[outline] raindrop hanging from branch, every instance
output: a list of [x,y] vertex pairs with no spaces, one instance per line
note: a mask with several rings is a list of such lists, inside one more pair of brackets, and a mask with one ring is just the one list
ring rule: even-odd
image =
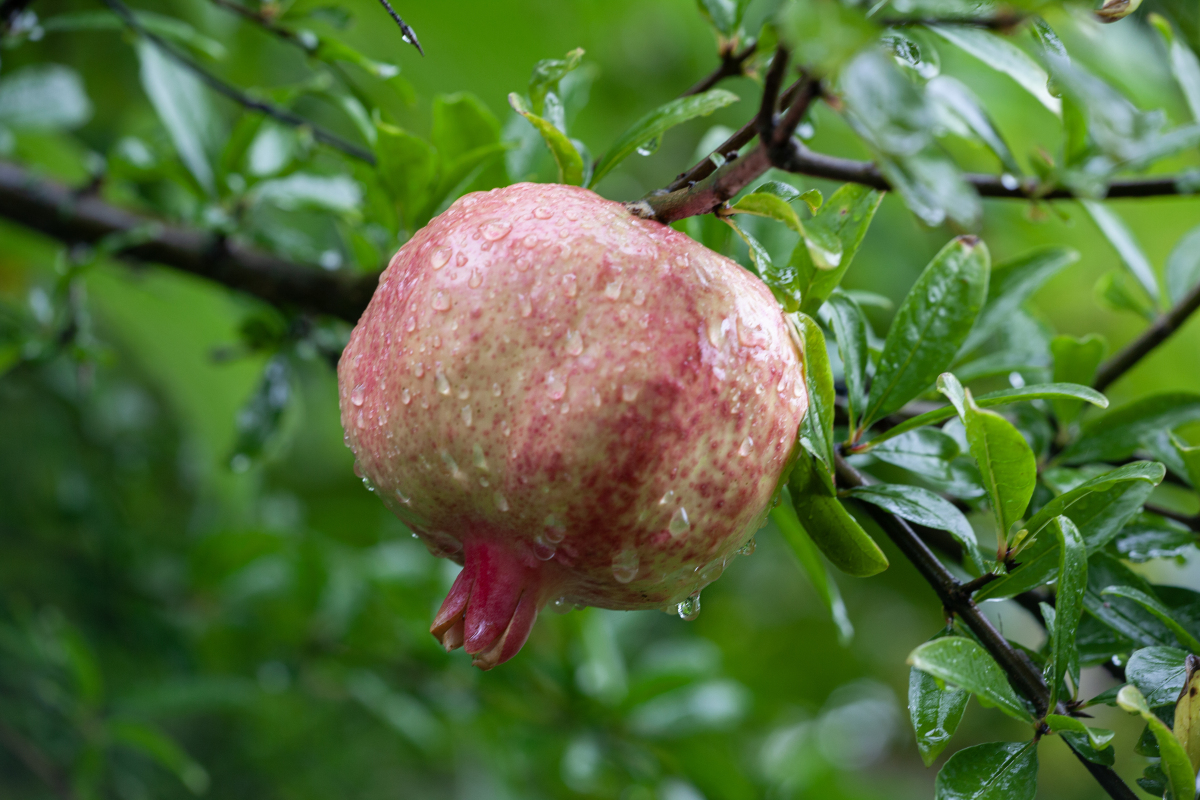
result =
[[424,54],[423,49],[414,31],[398,14],[394,9],[388,0],[380,0],[381,4],[387,11],[400,28],[402,33],[402,37],[405,42],[413,45],[423,57]]

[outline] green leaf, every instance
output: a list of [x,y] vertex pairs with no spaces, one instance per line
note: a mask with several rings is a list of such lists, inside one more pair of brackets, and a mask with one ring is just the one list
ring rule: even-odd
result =
[[1126,665],[1126,679],[1135,685],[1144,695],[1147,703],[1151,708],[1171,705],[1175,703],[1186,683],[1186,669],[1187,652],[1173,647],[1153,646],[1141,648],[1133,652]]
[[1082,200],[1081,204],[1091,217],[1101,232],[1117,252],[1123,264],[1138,282],[1152,300],[1158,302],[1162,296],[1154,270],[1131,231],[1120,217],[1107,206],[1102,203],[1090,200]]
[[1060,461],[1065,464],[1076,464],[1103,461],[1116,461],[1128,457],[1141,446],[1142,441],[1159,430],[1172,429],[1200,418],[1200,394],[1185,392],[1171,392],[1146,397],[1110,412],[1084,426],[1078,439],[1061,454]]
[[963,236],[951,241],[933,259],[916,282],[898,311],[887,336],[860,427],[865,428],[876,420],[893,412],[930,387],[939,374],[949,367],[955,355],[968,334],[986,298],[990,259],[986,246],[977,237]]
[[[1097,369],[1107,355],[1108,345],[1104,337],[1097,334],[1090,334],[1081,339],[1066,335],[1056,336],[1049,345],[1054,359],[1053,378],[1056,383],[1069,383],[1087,386],[1093,382]],[[1052,399],[1051,405],[1060,424],[1067,425],[1076,419],[1083,407],[1083,401],[1074,399]]]
[[998,537],[1003,545],[1012,526],[1023,517],[1037,481],[1036,458],[1021,433],[1008,421],[996,413],[981,409],[975,402],[969,390],[963,390],[951,373],[946,373],[938,379],[938,388],[947,395],[958,409],[965,426],[968,443],[978,466],[996,518]]
[[1061,116],[1061,101],[1047,90],[1049,76],[1041,66],[1022,50],[1009,41],[986,30],[966,26],[932,25],[931,30],[989,67],[1008,76],[1035,98],[1053,114]]
[[1094,287],[1094,293],[1097,304],[1101,307],[1111,311],[1133,313],[1152,323],[1158,313],[1152,302],[1145,294],[1135,280],[1126,271],[1110,271],[1099,278]]
[[800,235],[805,246],[818,269],[827,270],[836,268],[840,263],[842,256],[842,244],[838,238],[822,226],[815,226],[808,232],[787,199],[773,193],[765,192],[755,192],[745,196],[727,210],[730,214],[746,213],[771,218],[781,222]]
[[1200,446],[1189,446],[1178,439],[1173,433],[1169,433],[1169,437],[1173,447],[1184,465],[1187,479],[1193,488],[1200,489]]
[[394,64],[378,61],[367,56],[339,39],[331,37],[318,37],[318,43],[313,55],[319,60],[328,62],[341,61],[354,64],[376,78],[386,81],[397,77],[400,72],[399,67]]
[[1055,620],[1052,639],[1050,681],[1051,697],[1048,706],[1055,709],[1058,699],[1058,691],[1066,675],[1071,672],[1074,687],[1078,688],[1079,678],[1078,653],[1075,642],[1077,629],[1083,613],[1083,599],[1087,584],[1087,551],[1083,540],[1075,524],[1067,516],[1058,516],[1050,525],[1055,532],[1060,554],[1059,576],[1056,594]]
[[824,335],[816,321],[804,314],[797,312],[796,321],[804,347],[804,361],[807,387],[810,405],[808,413],[803,422],[802,435],[808,438],[820,463],[817,467],[825,470],[829,478],[828,485],[833,486],[834,454],[833,425],[834,421],[835,388]]
[[705,116],[738,100],[737,95],[721,89],[713,89],[703,93],[674,100],[661,106],[634,123],[598,161],[588,186],[594,186],[618,164],[642,146],[658,138],[671,128],[696,117]]
[[941,119],[960,120],[967,127],[965,133],[972,134],[994,154],[1007,174],[1014,176],[1022,175],[1022,171],[1003,136],[979,100],[968,87],[956,79],[947,75],[941,75],[930,80],[926,87],[926,95],[939,111]]
[[873,504],[903,518],[924,526],[949,532],[962,546],[966,557],[979,573],[985,572],[984,562],[980,556],[974,531],[965,517],[953,504],[933,492],[916,486],[879,484],[853,488],[848,495],[855,499]]
[[1158,29],[1168,50],[1168,57],[1172,73],[1187,103],[1188,108],[1194,120],[1200,121],[1200,60],[1186,42],[1177,38],[1169,22],[1159,14],[1153,13],[1148,16],[1148,20]]
[[1194,798],[1196,790],[1196,774],[1186,751],[1170,729],[1150,710],[1141,692],[1134,685],[1127,685],[1120,690],[1117,700],[1119,706],[1126,711],[1139,714],[1147,723],[1157,742],[1162,765],[1172,795],[1176,798]]
[[1067,515],[1081,532],[1090,553],[1094,553],[1106,545],[1132,516],[1140,511],[1143,504],[1165,473],[1163,465],[1151,462],[1136,462],[1096,477],[1051,500],[1026,522],[1023,536],[1014,539],[1014,556],[1020,564],[1017,568],[980,589],[975,596],[977,600],[1010,597],[1050,581],[1057,573],[1061,559],[1055,537],[1039,537],[1040,533],[1058,516]]
[[945,748],[961,720],[970,695],[967,691],[950,687],[940,688],[937,679],[918,669],[912,667],[909,678],[908,705],[919,751],[926,767],[930,766]]
[[1023,743],[986,743],[963,749],[954,754],[943,767],[936,780],[935,800],[1031,800],[1035,797],[1038,766],[1036,742]]
[[907,659],[909,664],[939,679],[977,695],[981,701],[996,707],[1015,719],[1029,721],[1031,716],[1023,702],[1019,699],[1008,682],[1004,672],[987,651],[973,640],[962,637],[945,637],[924,643],[914,650]]
[[317,175],[301,172],[294,172],[286,177],[260,182],[248,193],[248,197],[255,202],[269,202],[286,210],[297,210],[303,208],[315,208],[343,214],[353,215],[362,203],[362,191],[358,184],[347,175]]
[[1118,596],[1103,596],[1101,592],[1112,586],[1130,586],[1149,594],[1152,590],[1147,582],[1119,561],[1103,552],[1096,552],[1089,558],[1088,589],[1085,599],[1085,607],[1090,615],[1129,640],[1147,646],[1173,646],[1177,640],[1173,633],[1152,614],[1132,600]]
[[[963,345],[961,354],[971,353],[1011,322],[1012,317],[1044,283],[1063,269],[1077,262],[1080,257],[1078,251],[1063,247],[1047,247],[1033,251],[1015,259],[994,265],[991,271],[987,295],[988,301]],[[1071,382],[1088,384],[1088,380]]]
[[725,38],[732,38],[739,30],[745,10],[750,0],[697,0],[697,5],[703,17]]
[[1112,546],[1122,558],[1135,562],[1143,562],[1158,558],[1175,558],[1189,554],[1196,545],[1196,534],[1186,525],[1154,514],[1142,513],[1126,524],[1112,541]]
[[835,567],[852,576],[865,577],[881,572],[888,567],[887,558],[874,541],[845,509],[836,497],[829,495],[823,481],[815,471],[819,468],[808,453],[802,450],[797,458],[789,480],[789,488],[797,518],[817,546]]
[[[919,751],[926,766],[930,766],[947,745],[962,719],[970,694],[963,690],[943,685],[935,678],[917,668],[911,668],[909,677],[908,704],[910,715]],[[942,638],[953,634],[953,627],[948,627],[933,638]]]
[[1200,225],[1189,231],[1178,241],[1168,257],[1165,268],[1165,277],[1169,299],[1172,304],[1179,304],[1200,282]]
[[[191,25],[177,18],[146,11],[134,11],[133,15],[139,24],[151,33],[188,48],[213,60],[223,60],[228,50],[221,42],[202,34]],[[122,31],[125,27],[124,21],[108,11],[82,11],[60,14],[40,20],[38,24],[45,33],[104,30]]]
[[867,321],[859,305],[848,294],[836,289],[828,300],[829,320],[837,341],[838,349],[843,366],[843,374],[847,390],[849,426],[852,431],[856,428],[856,421],[864,408],[866,400],[866,372],[869,359],[867,340]]
[[381,121],[376,121],[376,144],[377,170],[383,183],[397,204],[406,226],[411,230],[422,220],[424,210],[432,203],[432,194],[438,174],[437,153],[430,144],[400,128]]
[[1115,732],[1105,729],[1088,727],[1078,719],[1058,714],[1047,714],[1044,720],[1052,732],[1059,734],[1072,749],[1092,762],[1111,767],[1115,762],[1115,754],[1110,744]]
[[92,117],[92,105],[88,97],[82,80],[76,71],[65,66],[56,64],[36,64],[13,71],[0,80],[0,125],[16,130],[40,130],[49,131],[74,129],[86,123]]
[[[1000,390],[979,396],[975,403],[981,408],[989,408],[1038,399],[1078,399],[1106,409],[1109,401],[1101,394],[1086,386],[1066,383],[1050,383]],[[951,404],[912,418],[879,434],[867,444],[867,449],[894,437],[925,426],[936,424],[955,416],[956,410]]]
[[839,633],[839,642],[844,646],[849,644],[853,636],[853,627],[849,619],[844,602],[833,576],[821,558],[818,550],[797,517],[788,488],[784,487],[781,502],[771,510],[770,515],[831,615]]
[[523,99],[515,93],[510,93],[508,99],[512,108],[528,120],[542,137],[550,151],[557,165],[559,182],[572,185],[583,185],[585,165],[582,156],[569,138],[549,121],[533,113],[526,108]]
[[559,82],[568,74],[576,69],[582,61],[585,51],[581,48],[577,48],[567,53],[564,59],[545,59],[538,62],[533,69],[528,88],[532,113],[541,116],[544,111],[544,104],[547,94],[558,91]]
[[836,237],[841,242],[841,258],[837,268],[829,270],[818,269],[807,247],[797,247],[793,253],[792,267],[798,271],[797,286],[802,302],[801,310],[813,315],[838,286],[853,259],[882,200],[883,193],[858,184],[845,184],[832,195],[806,224],[806,231],[822,229]]
[[441,157],[447,161],[452,161],[485,146],[497,144],[500,140],[500,123],[492,112],[475,95],[465,92],[459,92],[454,94],[436,96],[433,103],[432,142]]
[[1173,633],[1180,643],[1194,653],[1200,653],[1200,640],[1177,621],[1167,607],[1159,599],[1140,589],[1128,586],[1111,586],[1099,592],[1101,596],[1113,596],[1122,597],[1133,601],[1157,618],[1161,622]]
[[870,454],[877,459],[922,476],[944,481],[953,481],[951,462],[962,454],[957,440],[941,430],[934,428],[922,428],[890,439],[871,449]]
[[124,719],[117,719],[108,723],[107,732],[113,741],[136,750],[156,761],[161,766],[175,774],[188,790],[197,795],[204,794],[208,789],[210,781],[207,771],[187,754],[185,750],[163,732],[145,723]]
[[140,63],[140,79],[144,89],[185,166],[203,189],[211,195],[216,189],[210,154],[219,150],[220,133],[216,115],[206,88],[195,75],[166,56],[154,45],[139,37],[136,47]]

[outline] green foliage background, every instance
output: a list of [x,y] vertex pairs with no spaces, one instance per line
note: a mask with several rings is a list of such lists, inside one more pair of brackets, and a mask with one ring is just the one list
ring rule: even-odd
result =
[[[288,324],[262,304],[184,275],[152,267],[134,269],[100,259],[76,285],[83,356],[26,360],[0,379],[0,795],[23,800],[53,796],[52,785],[81,798],[261,797],[308,798],[899,798],[931,796],[935,770],[922,768],[906,719],[907,654],[945,624],[933,593],[886,542],[892,569],[872,579],[839,578],[856,636],[846,645],[773,525],[704,595],[704,613],[693,623],[653,612],[544,614],[520,657],[491,673],[476,672],[461,653],[446,655],[428,633],[428,622],[453,577],[452,565],[433,559],[355,478],[338,422],[335,377],[327,358],[345,331],[329,325],[275,357],[271,346]],[[428,53],[418,57],[376,4],[346,0],[355,23],[344,32],[313,26],[401,69],[405,84],[371,85],[389,122],[427,137],[436,95],[469,90],[504,124],[509,91],[524,92],[533,62],[584,47],[591,101],[573,117],[571,134],[601,152],[633,121],[679,93],[716,65],[714,37],[690,0],[448,0],[400,8]],[[16,130],[8,157],[80,186],[125,137],[139,137],[163,160],[171,147],[139,83],[137,55],[120,30],[53,32],[2,51],[0,79],[32,63],[64,63],[80,73],[94,112],[73,132]],[[987,201],[981,235],[999,262],[1042,244],[1068,244],[1083,256],[1037,292],[1031,308],[1065,334],[1103,333],[1115,348],[1145,327],[1143,319],[1098,305],[1091,287],[1120,262],[1078,203],[1032,212],[1023,202]],[[313,73],[298,51],[203,0],[154,1],[138,6],[185,20],[227,49],[213,69],[240,86],[280,87]],[[1162,64],[1157,36],[1139,17],[1067,41],[1074,57],[1122,88],[1139,106],[1187,120],[1186,106]],[[950,233],[921,226],[896,197],[887,196],[844,283],[899,301]],[[628,159],[596,187],[606,197],[632,201],[696,161],[699,141],[714,124],[737,127],[757,108],[758,84],[742,77],[723,84],[744,100],[672,131],[654,155]],[[0,293],[9,315],[53,330],[49,300],[68,256],[48,240],[0,223]],[[1058,122],[1015,83],[947,45],[941,63],[984,99],[1018,157],[1058,143]],[[1193,323],[1109,391],[1113,405],[1170,388],[1200,391],[1200,327]],[[1198,199],[1112,201],[1157,267],[1199,218]],[[1101,795],[1057,739],[1042,745],[1039,796],[1069,799]],[[277,429],[237,422],[273,357],[291,378]],[[985,741],[1029,739],[1029,727],[971,704],[952,748]],[[326,241],[282,240],[321,214],[264,209],[261,224],[301,260],[318,261]],[[869,157],[839,117],[820,106],[812,148],[839,156]],[[1117,730],[1118,770],[1134,775],[1140,722],[1102,705],[1095,724]],[[1037,621],[1009,602],[987,606],[1008,637],[1034,648],[1045,640]],[[169,186],[189,180],[177,162],[136,203],[201,215]],[[1138,568],[1159,582],[1195,586],[1198,582],[1194,548],[1188,561],[1155,562]],[[356,130],[332,104],[309,97],[296,110],[352,139]],[[348,270],[375,268],[384,250],[362,242],[345,247]],[[38,0],[39,18],[100,8],[83,0]],[[966,167],[995,171],[990,154],[959,142],[953,152]],[[237,131],[239,110],[218,99],[218,144]],[[348,212],[319,230],[347,242],[361,219]],[[363,170],[319,151],[312,162],[327,175]],[[771,253],[785,253],[795,237],[764,227],[758,230]],[[1196,496],[1165,488],[1163,501],[1194,514]],[[1114,683],[1095,668],[1083,674],[1088,697]],[[39,779],[17,752],[32,746],[47,772]],[[1195,149],[1169,160],[1168,167],[1197,165]],[[774,4],[754,0],[748,18],[767,17]],[[893,312],[870,308],[880,336]],[[537,176],[552,181],[554,164],[544,154]],[[795,179],[830,195],[833,183]],[[747,263],[745,247],[729,239],[729,250]]]

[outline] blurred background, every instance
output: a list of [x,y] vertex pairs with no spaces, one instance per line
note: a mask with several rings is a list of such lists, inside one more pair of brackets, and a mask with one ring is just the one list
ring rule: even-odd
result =
[[[458,567],[427,552],[355,477],[340,427],[333,367],[346,325],[285,318],[262,303],[174,271],[77,258],[49,240],[0,221],[0,326],[52,332],[66,305],[78,330],[67,353],[33,334],[0,355],[0,578],[0,796],[7,798],[507,798],[930,798],[936,769],[921,767],[907,717],[908,652],[945,625],[934,594],[881,536],[893,568],[867,581],[838,576],[855,636],[845,642],[775,530],[761,531],[755,556],[739,559],[703,596],[703,611],[693,623],[655,612],[546,611],[519,658],[490,673],[475,671],[462,651],[446,655],[427,628]],[[369,57],[401,67],[376,98],[386,119],[424,137],[430,130],[432,97],[460,91],[473,92],[508,131],[524,134],[505,97],[525,90],[533,63],[581,47],[587,52],[567,103],[573,135],[600,153],[635,119],[681,92],[717,65],[716,40],[691,0],[448,0],[398,5],[426,50],[422,59],[374,2],[298,0],[314,30],[333,32]],[[126,33],[91,0],[36,0],[34,28],[10,36],[0,59],[0,79],[48,62],[73,70],[79,90],[31,99],[65,111],[70,123],[5,130],[5,157],[80,187],[105,168],[118,179],[112,198],[192,221],[210,213],[173,188],[171,143],[143,89],[138,56]],[[1035,297],[1033,312],[1059,333],[1101,332],[1117,348],[1145,326],[1142,318],[1098,304],[1092,286],[1118,264],[1116,254],[1075,203],[1041,208],[988,200],[981,233],[997,262],[1049,242],[1071,245],[1083,254]],[[234,84],[255,87],[352,140],[356,129],[330,100],[294,89],[315,73],[301,52],[208,0],[140,0],[136,8],[183,20],[202,63]],[[354,214],[280,204],[248,209],[253,235],[277,251],[330,269],[371,270],[397,245]],[[1140,19],[1104,28],[1061,11],[1059,29],[1078,59],[1125,90],[1138,105],[1182,120],[1185,106],[1161,64],[1161,43]],[[957,230],[924,228],[895,198],[887,197],[845,282],[898,301],[928,260]],[[738,127],[756,108],[758,85],[745,77],[726,83],[743,101],[669,132],[655,154],[626,161],[597,187],[606,197],[628,201],[664,184],[696,160],[714,127]],[[940,63],[983,98],[1023,165],[1031,152],[1059,148],[1058,122],[1015,83],[946,45]],[[1200,390],[1200,325],[1194,322],[1110,391],[1115,402],[1170,388]],[[1113,202],[1157,268],[1200,215],[1200,200],[1174,198]],[[256,132],[259,177],[359,170],[328,151],[314,153],[292,132]],[[1061,741],[1042,746],[1039,796],[1065,800],[1099,795]],[[953,744],[1029,737],[1028,729],[973,702]],[[833,155],[867,157],[842,121],[821,107],[810,146]],[[1001,602],[987,608],[1010,638],[1036,648],[1044,634],[1021,608]],[[214,95],[209,123],[217,146],[240,135],[241,110]],[[1142,725],[1101,706],[1095,723],[1118,730],[1117,752],[1127,757]],[[947,144],[967,167],[996,172],[988,153],[964,142]],[[1196,585],[1195,563],[1158,565],[1157,581]],[[787,253],[788,235],[760,227],[769,250]],[[553,180],[552,162],[543,154],[528,167],[539,180]],[[762,21],[779,4],[753,0],[747,16]],[[1093,668],[1083,682],[1095,694],[1112,680]],[[299,324],[309,326],[283,349],[266,346]],[[869,310],[881,336],[892,311],[878,305]],[[1162,165],[1163,171],[1197,163],[1190,153]],[[61,275],[73,268],[79,275],[63,300]],[[833,184],[788,178],[830,193]],[[1141,767],[1117,762],[1130,779]]]

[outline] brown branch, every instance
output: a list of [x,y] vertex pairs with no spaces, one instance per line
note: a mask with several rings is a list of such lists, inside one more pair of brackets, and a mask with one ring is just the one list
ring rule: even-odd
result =
[[259,112],[287,125],[310,129],[315,140],[339,150],[347,155],[373,165],[376,160],[371,152],[345,139],[286,109],[257,99],[210,73],[197,62],[175,48],[169,43],[143,26],[129,8],[119,0],[102,0],[130,29],[138,33],[168,57],[191,72],[212,90],[248,109]]
[[735,53],[732,43],[727,44],[720,53],[721,63],[716,69],[686,90],[679,96],[684,97],[699,94],[712,88],[727,78],[740,76],[744,74],[744,64],[756,51],[758,42],[752,41],[742,50]]
[[1022,24],[1029,18],[1027,14],[1008,12],[989,17],[949,16],[945,17],[897,17],[878,20],[878,24],[885,27],[931,26],[945,25],[980,28],[1004,32],[1008,32]]
[[1178,303],[1154,322],[1139,337],[1102,365],[1093,384],[1097,390],[1102,391],[1121,377],[1179,329],[1200,307],[1200,283]]
[[[945,608],[959,616],[1004,671],[1013,687],[1033,705],[1039,718],[1051,711],[1064,714],[1069,713],[1064,704],[1060,703],[1052,710],[1050,706],[1050,691],[1041,673],[1025,655],[1011,645],[979,609],[967,589],[937,558],[917,533],[920,528],[872,504],[863,504],[863,508],[878,524],[933,589]],[[1118,775],[1110,768],[1091,763],[1076,751],[1077,757],[1113,800],[1135,800],[1135,795]],[[837,479],[840,486],[855,487],[866,485],[866,479],[841,457],[836,458]]]
[[69,782],[47,755],[8,724],[0,719],[0,742],[35,775],[61,800],[76,800],[76,795]]
[[39,179],[22,167],[0,161],[0,216],[69,244],[94,244],[115,234],[147,233],[116,256],[123,259],[163,264],[259,297],[274,304],[337,317],[355,323],[374,291],[379,275],[327,271],[316,267],[296,264],[203,230],[168,224],[119,208],[91,195],[79,195],[63,184]]

